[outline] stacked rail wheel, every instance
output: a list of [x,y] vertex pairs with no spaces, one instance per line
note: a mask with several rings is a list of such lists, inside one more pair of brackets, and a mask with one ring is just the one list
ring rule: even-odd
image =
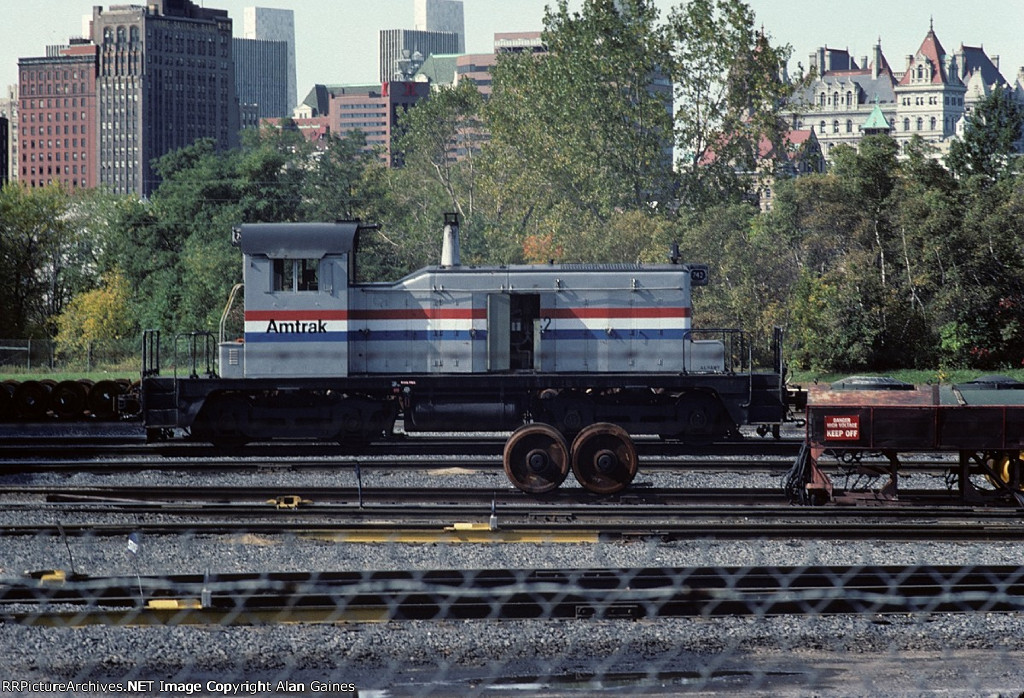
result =
[[104,421],[118,419],[123,411],[118,407],[122,397],[130,394],[133,390],[132,382],[125,379],[92,381],[87,379],[57,381],[44,379],[19,381],[9,380],[0,384],[0,422],[43,422],[52,420],[73,421],[95,420]]

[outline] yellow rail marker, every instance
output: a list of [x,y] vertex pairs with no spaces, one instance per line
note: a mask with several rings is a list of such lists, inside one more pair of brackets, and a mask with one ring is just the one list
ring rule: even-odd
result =
[[202,608],[200,600],[192,597],[187,599],[152,599],[148,601],[147,608],[153,610],[180,610],[184,609],[195,610]]
[[41,585],[45,583],[64,583],[66,580],[66,572],[63,570],[53,570],[42,573],[39,577],[39,584]]

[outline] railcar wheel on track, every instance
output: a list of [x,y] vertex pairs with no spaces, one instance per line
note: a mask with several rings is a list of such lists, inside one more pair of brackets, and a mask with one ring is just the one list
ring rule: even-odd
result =
[[997,487],[1007,487],[1024,492],[1024,472],[1021,467],[1024,463],[1024,452],[998,452],[989,456],[986,461],[994,476],[986,473],[986,479],[993,485]]
[[571,448],[573,473],[581,485],[589,491],[599,494],[611,494],[621,491],[630,484],[636,475],[638,460],[635,447],[627,432],[619,426],[609,423],[595,423],[583,429],[575,438]]
[[565,439],[559,431],[547,424],[534,423],[519,427],[507,440],[504,448],[503,461],[504,469],[509,480],[519,489],[527,493],[536,494],[548,492],[558,488],[566,478],[569,468],[569,451]]

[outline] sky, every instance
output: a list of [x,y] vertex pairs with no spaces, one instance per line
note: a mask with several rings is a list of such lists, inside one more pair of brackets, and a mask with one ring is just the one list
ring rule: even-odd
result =
[[[999,55],[1001,72],[1012,84],[1024,59],[1024,0],[843,0],[746,0],[775,44],[790,44],[794,50],[789,69],[795,73],[797,61],[809,68],[808,57],[819,45],[848,50],[857,59],[870,53],[879,39],[888,62],[896,71],[904,68],[907,55],[915,53],[933,21],[936,34],[948,53],[962,45],[983,46],[989,55]],[[235,35],[241,35],[243,7],[257,6],[294,10],[296,27],[298,99],[302,100],[314,84],[358,84],[377,80],[377,38],[379,29],[413,28],[413,0],[193,0],[206,7],[226,10],[235,21]],[[93,5],[145,4],[145,0],[1,0],[0,8],[0,88],[17,82],[17,58],[43,56],[48,44],[63,44],[82,33],[82,16],[91,15]],[[555,0],[463,0],[468,53],[490,53],[495,32],[542,30],[544,7]],[[684,0],[654,0],[664,16]],[[570,0],[571,9],[580,9],[584,0]]]

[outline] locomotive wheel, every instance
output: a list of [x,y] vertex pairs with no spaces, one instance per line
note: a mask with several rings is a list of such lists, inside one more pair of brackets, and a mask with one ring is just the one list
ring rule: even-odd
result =
[[519,489],[527,493],[536,494],[548,492],[558,488],[567,476],[569,467],[569,452],[565,439],[560,432],[547,424],[535,423],[519,427],[505,443],[503,458],[504,469],[509,480]]
[[13,381],[6,381],[0,385],[0,421],[6,421],[14,418],[16,414],[14,403],[13,393],[15,385]]
[[248,433],[250,420],[249,416],[250,406],[245,397],[237,395],[214,395],[207,400],[192,426],[191,435],[198,440],[208,441],[218,446],[233,447],[242,445],[251,439]]
[[638,460],[634,444],[626,431],[617,425],[609,423],[595,423],[583,429],[575,438],[571,447],[573,473],[581,485],[589,491],[599,494],[611,494],[621,491],[630,484],[636,475]]
[[1024,457],[1024,452],[997,452],[986,459],[986,464],[991,469],[995,476],[986,473],[986,479],[994,486],[1000,488],[1009,487],[1024,492],[1024,473],[1021,468]]
[[680,440],[689,445],[707,445],[726,436],[729,430],[725,413],[720,400],[713,396],[699,392],[691,391],[680,396],[676,403],[675,410],[679,429],[674,433],[661,435],[663,439]]

